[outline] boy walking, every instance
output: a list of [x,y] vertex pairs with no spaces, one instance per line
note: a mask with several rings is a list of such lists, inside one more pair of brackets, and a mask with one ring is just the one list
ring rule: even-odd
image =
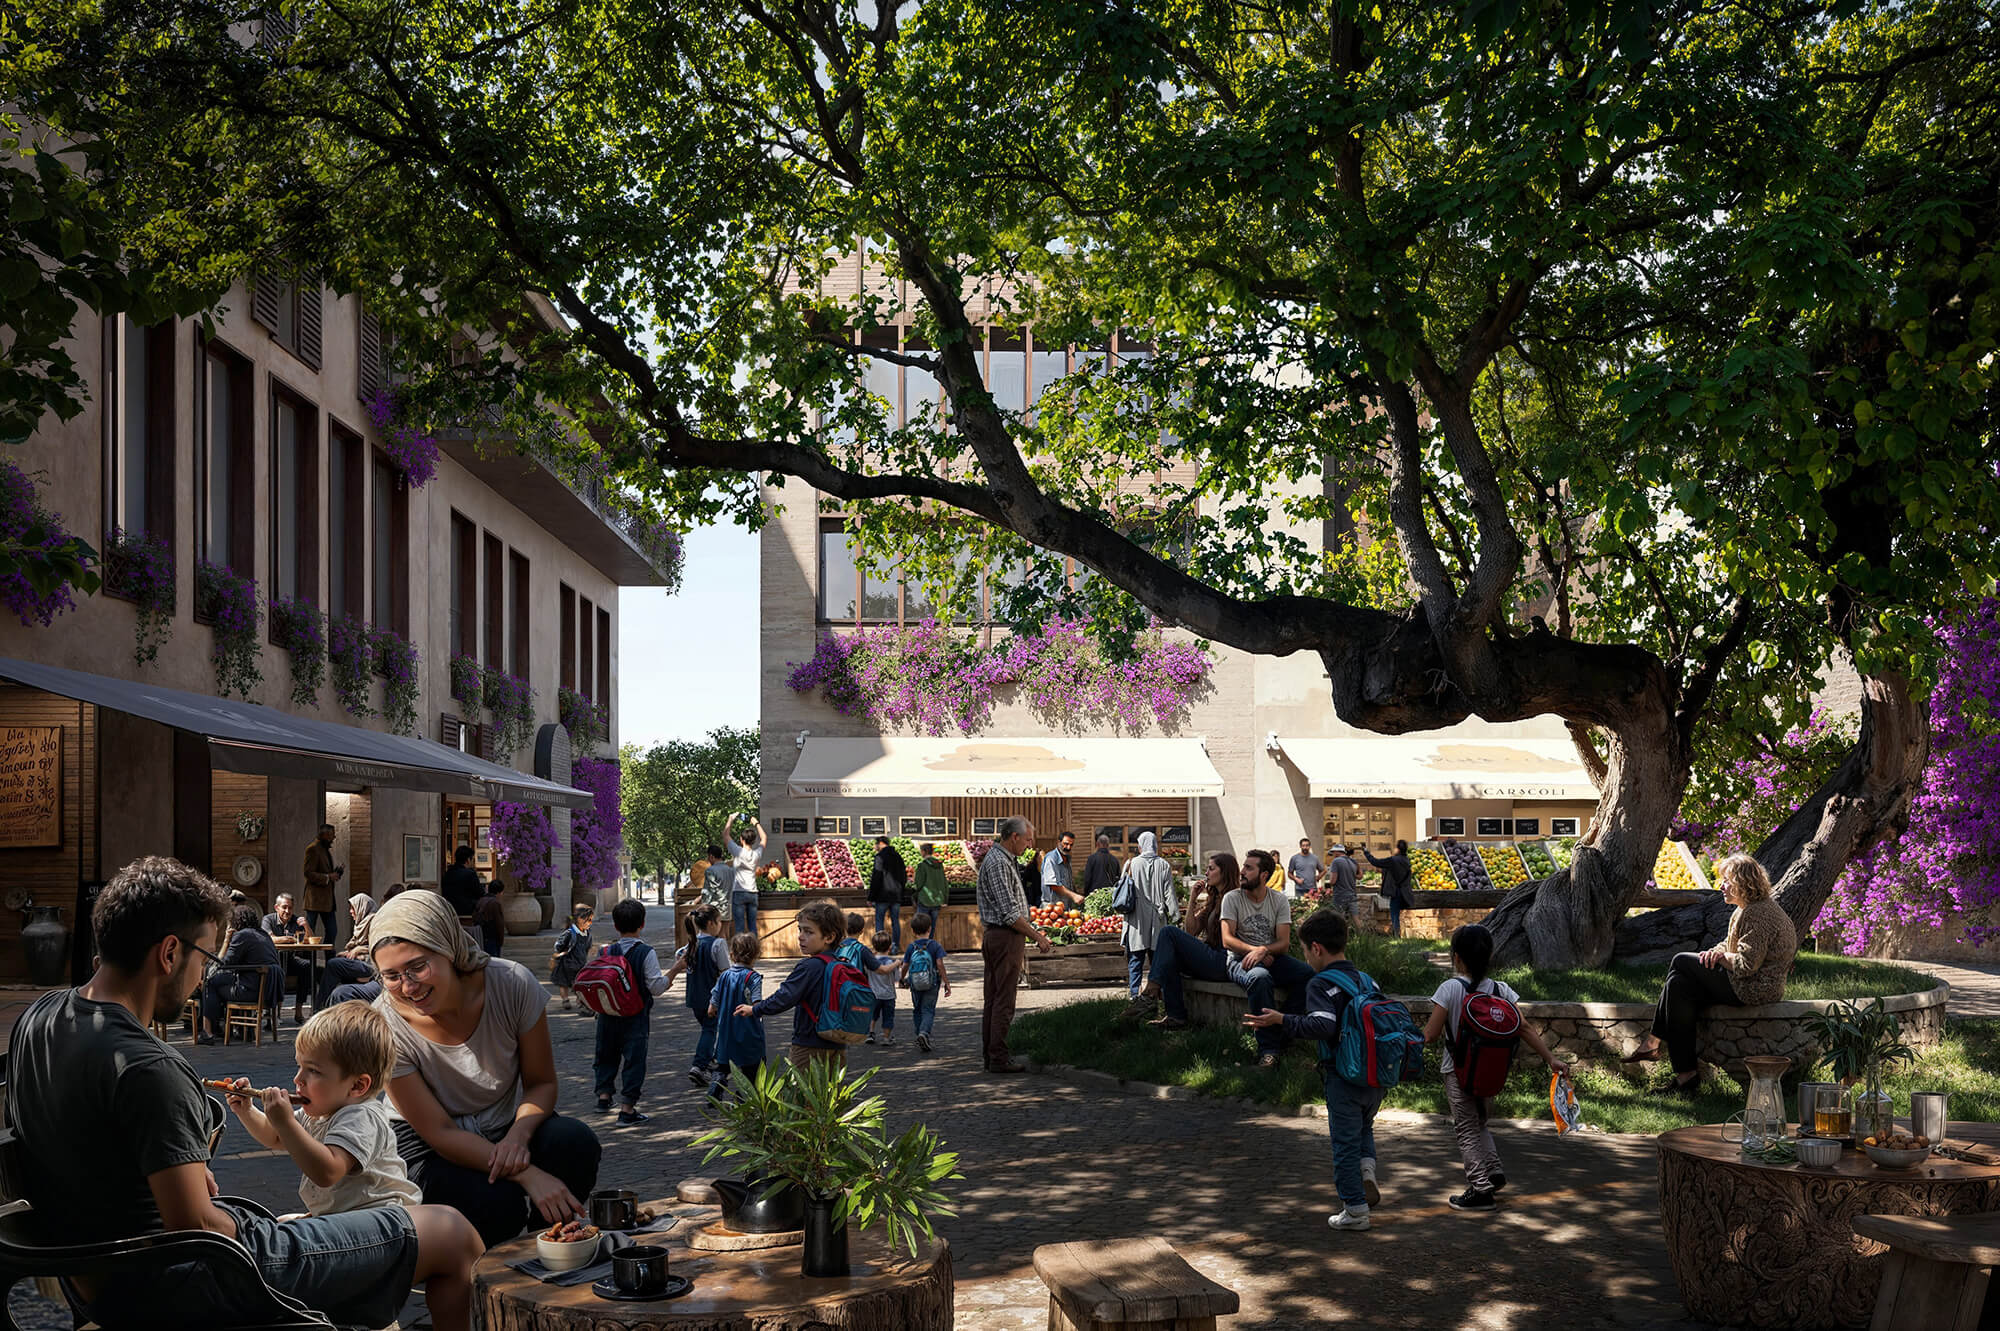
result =
[[[1335,1186],[1345,1209],[1327,1219],[1335,1230],[1367,1230],[1370,1226],[1370,1207],[1379,1202],[1373,1125],[1383,1097],[1382,1088],[1356,1085],[1338,1074],[1330,1060],[1320,1063],[1334,1164]],[[1288,1036],[1318,1040],[1330,1047],[1339,1045],[1341,1023],[1351,995],[1326,972],[1341,971],[1359,988],[1363,974],[1347,959],[1348,921],[1336,910],[1320,910],[1308,918],[1298,932],[1314,974],[1307,986],[1307,1010],[1303,1015],[1282,1013],[1268,1008],[1245,1016],[1245,1025],[1258,1028],[1282,1026]]]
[[[637,1104],[645,1075],[649,1045],[651,1013],[655,996],[665,991],[670,981],[661,969],[656,950],[639,936],[645,925],[646,911],[640,900],[622,899],[613,908],[612,919],[619,936],[602,947],[600,955],[623,955],[640,982],[641,1011],[630,1016],[597,1015],[593,1068],[599,1113],[612,1111],[614,1089],[621,1091],[617,1123],[624,1127],[648,1122],[649,1116],[638,1111]],[[619,1075],[623,1066],[622,1087]]]
[[919,912],[913,920],[914,940],[903,956],[903,982],[911,992],[913,1025],[917,1044],[925,1053],[932,1050],[931,1034],[940,988],[946,997],[950,992],[950,982],[946,971],[944,950],[932,937],[933,917]]
[[557,989],[565,1012],[573,1009],[572,989],[576,975],[589,958],[589,937],[594,917],[594,909],[587,905],[578,905],[573,909],[571,921],[556,941],[551,957],[551,981]]
[[732,1010],[737,1017],[759,1019],[788,1010],[794,1011],[793,1034],[787,1057],[794,1068],[811,1061],[824,1060],[845,1065],[845,1046],[820,1038],[815,1014],[806,1004],[817,1001],[825,986],[827,967],[835,961],[834,948],[840,947],[846,921],[838,907],[830,901],[814,901],[801,908],[797,916],[797,946],[802,958],[775,994],[756,1003],[742,1002]]
[[892,934],[879,929],[872,936],[875,968],[869,972],[869,982],[876,1002],[867,1043],[876,1043],[876,1029],[878,1025],[881,1031],[880,1043],[885,1046],[894,1047],[895,998],[901,959],[887,950],[893,946]]

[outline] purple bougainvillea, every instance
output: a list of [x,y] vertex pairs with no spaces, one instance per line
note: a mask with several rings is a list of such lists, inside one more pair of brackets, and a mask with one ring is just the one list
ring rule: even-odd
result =
[[[43,508],[34,481],[12,462],[0,462],[0,543],[45,552],[68,546],[77,539],[65,529],[61,516]],[[48,626],[57,614],[76,608],[68,584],[58,584],[44,593],[20,567],[10,567],[0,574],[0,598],[18,617],[23,626]]]
[[496,747],[502,757],[509,756],[527,743],[534,731],[536,692],[527,680],[495,668],[486,668],[482,678],[482,699],[500,726],[496,739]]
[[610,887],[618,875],[619,855],[624,845],[622,836],[621,769],[617,760],[602,760],[586,756],[577,758],[572,766],[572,784],[591,793],[594,798],[591,808],[574,813],[571,828],[571,861],[573,877],[580,888],[598,890]]
[[525,889],[531,892],[541,892],[549,887],[553,876],[552,855],[556,845],[554,828],[545,807],[499,800],[494,804],[490,835],[495,851]]
[[679,588],[684,565],[684,551],[681,534],[661,519],[629,512],[624,515],[623,524],[627,532],[661,575],[669,592]]
[[432,434],[403,422],[401,405],[393,395],[379,390],[368,406],[370,418],[381,434],[384,451],[412,489],[420,488],[435,476],[439,455],[438,441]]
[[469,712],[475,711],[481,706],[483,685],[481,668],[476,658],[466,655],[453,655],[448,664],[451,697]]
[[385,679],[384,717],[391,731],[402,734],[415,734],[417,722],[417,703],[420,692],[420,652],[410,640],[392,630],[378,628],[372,631],[371,644],[374,671]]
[[219,695],[226,697],[235,694],[247,700],[263,679],[258,664],[261,653],[257,585],[254,579],[238,574],[226,566],[199,559],[196,568],[196,603],[199,616],[210,625],[214,638],[214,666]]
[[291,697],[295,705],[317,707],[327,668],[327,647],[324,617],[315,605],[305,599],[272,596],[268,603],[273,642],[288,653],[290,665]]
[[172,552],[164,539],[148,533],[129,533],[115,526],[107,533],[103,577],[105,591],[133,602],[137,610],[134,655],[136,665],[151,665],[169,633],[176,602],[175,573]]
[[577,749],[586,750],[608,737],[608,724],[602,707],[580,692],[563,686],[558,691],[558,719],[570,733]]
[[1000,690],[1007,689],[1058,724],[1076,725],[1102,717],[1130,730],[1175,724],[1204,686],[1213,660],[1203,645],[1170,639],[1157,632],[1142,636],[1130,660],[1107,660],[1081,622],[1056,620],[1037,633],[1016,635],[986,651],[963,634],[928,620],[905,628],[887,627],[822,638],[811,661],[795,663],[787,683],[797,692],[819,691],[840,713],[938,736],[954,728],[970,735],[987,725]]
[[357,719],[375,715],[370,701],[376,656],[374,636],[369,626],[350,616],[328,616],[328,657],[336,695],[343,709]]

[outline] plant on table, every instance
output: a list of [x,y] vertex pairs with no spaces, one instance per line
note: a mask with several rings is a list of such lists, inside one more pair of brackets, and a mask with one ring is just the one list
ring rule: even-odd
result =
[[313,603],[304,599],[272,596],[268,603],[273,642],[288,653],[292,701],[299,706],[318,706],[320,690],[325,681],[327,665],[327,646],[324,617]]
[[1844,1086],[1866,1085],[1854,1095],[1856,1136],[1876,1135],[1891,1128],[1892,1102],[1881,1086],[1884,1066],[1915,1060],[1917,1051],[1903,1039],[1900,1021],[1886,1007],[1885,1001],[1879,996],[1865,1005],[1854,999],[1840,1000],[1803,1018],[1807,1032],[1825,1051],[1824,1058]]
[[214,640],[213,658],[218,694],[225,697],[235,694],[246,700],[263,679],[257,664],[261,653],[257,590],[255,580],[237,574],[227,566],[199,560],[196,571],[196,603],[198,616],[210,624]]
[[740,1070],[732,1070],[732,1096],[709,1100],[708,1113],[717,1125],[694,1142],[707,1150],[704,1163],[727,1157],[741,1162],[741,1172],[800,1186],[811,1200],[836,1200],[833,1226],[881,1227],[891,1247],[902,1245],[914,1255],[919,1239],[935,1236],[933,1218],[957,1214],[939,1185],[957,1178],[958,1154],[944,1150],[938,1135],[919,1123],[891,1140],[885,1128],[886,1103],[882,1097],[863,1095],[879,1069],[852,1074],[841,1064],[816,1059],[799,1068],[765,1063],[753,1080]]

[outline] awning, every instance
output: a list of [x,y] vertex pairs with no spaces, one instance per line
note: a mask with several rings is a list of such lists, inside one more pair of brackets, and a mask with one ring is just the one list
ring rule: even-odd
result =
[[788,784],[791,796],[1004,797],[1141,797],[1222,795],[1224,786],[1199,739],[1189,738],[1022,738],[940,739],[895,737],[825,738],[809,736]]
[[1523,738],[1436,732],[1420,735],[1280,738],[1283,755],[1306,776],[1312,798],[1490,799],[1597,799],[1598,792],[1567,739]]
[[0,657],[0,679],[137,716],[206,737],[212,766],[231,771],[445,793],[487,802],[502,800],[575,808],[589,807],[590,793],[525,774],[424,739],[389,734],[286,714],[265,706]]

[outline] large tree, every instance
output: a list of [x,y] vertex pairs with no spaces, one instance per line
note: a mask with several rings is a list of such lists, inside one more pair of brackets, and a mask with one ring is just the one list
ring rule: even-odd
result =
[[[1680,801],[1697,748],[1785,720],[1844,652],[1867,676],[1867,707],[1852,757],[1766,849],[1794,915],[1816,912],[1839,862],[1901,820],[1922,758],[1927,609],[1994,575],[1995,26],[1978,0],[1774,10],[1740,3],[1620,6],[1615,27],[1584,6],[1474,6],[1426,0],[1322,4],[930,0],[921,7],[751,0],[692,16],[643,0],[306,0],[258,32],[259,9],[208,0],[24,0],[22,28],[45,58],[8,72],[22,105],[117,145],[144,226],[249,262],[310,264],[384,313],[412,370],[408,407],[449,420],[482,409],[553,447],[569,437],[530,404],[562,402],[625,481],[693,516],[759,516],[757,480],[793,475],[855,510],[861,537],[959,602],[982,566],[1025,563],[1012,611],[1085,610],[1114,638],[1145,613],[1254,653],[1316,652],[1343,720],[1385,733],[1557,713],[1603,770],[1601,815],[1570,870],[1518,892],[1495,915],[1503,955],[1554,964],[1602,961]],[[1130,330],[1156,354],[1088,364],[1029,415],[1003,408],[981,385],[979,318],[985,300],[1049,345]],[[901,426],[854,384],[862,361],[908,365],[943,386],[945,417]],[[855,297],[820,280],[860,245],[899,280]],[[918,308],[920,346],[853,337],[907,301]],[[500,330],[478,358],[457,344],[466,327]],[[522,315],[534,299],[563,315],[559,332]],[[1296,533],[1321,522],[1337,539],[1325,554]],[[1097,575],[1071,586],[1055,570],[1065,555]]]
[[719,727],[701,741],[673,741],[641,750],[629,743],[621,751],[626,842],[636,869],[643,873],[677,876],[705,855],[707,846],[720,843],[726,821],[734,813],[756,810],[760,732],[758,728]]

